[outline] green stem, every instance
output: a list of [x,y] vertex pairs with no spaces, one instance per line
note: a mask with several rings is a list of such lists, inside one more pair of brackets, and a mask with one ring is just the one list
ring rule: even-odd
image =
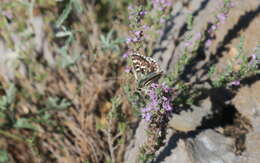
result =
[[2,135],[6,137],[8,137],[15,140],[16,141],[24,142],[26,141],[22,138],[21,138],[18,136],[2,130],[0,130],[0,135]]

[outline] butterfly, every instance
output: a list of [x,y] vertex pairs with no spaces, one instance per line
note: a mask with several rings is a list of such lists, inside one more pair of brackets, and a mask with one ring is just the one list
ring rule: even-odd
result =
[[144,56],[138,53],[133,53],[131,56],[135,78],[137,79],[138,83],[138,87],[143,87],[148,85],[152,83],[157,81],[163,74],[163,72],[156,61],[153,58]]

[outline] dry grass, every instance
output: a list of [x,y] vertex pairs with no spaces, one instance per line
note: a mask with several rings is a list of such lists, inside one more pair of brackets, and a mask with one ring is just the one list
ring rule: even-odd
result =
[[[121,51],[105,51],[100,48],[101,43],[99,39],[103,33],[102,31],[113,29],[120,38],[127,34],[127,26],[123,24],[122,20],[125,14],[126,6],[121,2],[117,2],[113,5],[118,10],[112,10],[110,4],[95,3],[95,5],[89,2],[80,1],[84,9],[82,13],[77,13],[74,9],[64,23],[69,28],[75,31],[80,30],[74,33],[74,39],[68,46],[67,51],[68,55],[80,54],[80,59],[72,65],[65,68],[60,67],[59,64],[61,57],[57,50],[61,48],[66,42],[66,38],[55,38],[54,34],[55,30],[51,25],[61,14],[66,2],[54,3],[50,1],[43,3],[36,1],[31,11],[17,1],[11,8],[2,4],[1,8],[9,12],[13,15],[12,19],[5,22],[1,31],[0,35],[2,47],[1,52],[10,53],[10,52],[16,56],[10,60],[11,66],[1,70],[1,95],[5,97],[12,81],[15,86],[14,100],[11,105],[2,112],[6,117],[0,119],[0,149],[8,152],[9,162],[69,162],[102,162],[106,160],[110,160],[111,156],[108,147],[108,141],[103,131],[96,127],[98,124],[116,126],[111,129],[111,135],[115,136],[118,132],[117,126],[119,122],[115,120],[109,122],[107,115],[111,109],[111,99],[115,96],[120,96],[124,99],[124,93],[121,86],[125,83],[121,79],[124,77],[123,72],[124,60],[120,57]],[[128,138],[125,133],[119,137],[125,140],[116,150],[116,162],[121,162],[123,154]],[[62,109],[48,108],[48,100],[57,98],[57,104],[61,104],[63,99],[70,103],[67,107]],[[129,119],[132,115],[127,100],[122,100],[120,107],[124,115]],[[30,125],[34,126],[37,130],[24,127],[15,127],[16,122],[21,118],[25,119]],[[104,15],[104,18],[100,18],[102,7],[107,7],[110,14]],[[5,16],[0,20],[8,20]],[[113,15],[119,15],[115,19]],[[40,38],[40,42],[37,42],[37,38]],[[110,20],[105,23],[104,20]],[[17,9],[15,13],[13,9]]]

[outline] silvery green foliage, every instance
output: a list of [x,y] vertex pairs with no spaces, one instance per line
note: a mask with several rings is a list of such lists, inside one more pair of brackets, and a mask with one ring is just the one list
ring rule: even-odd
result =
[[14,83],[10,84],[9,88],[5,91],[6,93],[6,95],[2,96],[0,99],[0,111],[3,111],[9,108],[10,105],[14,102],[15,98],[16,89],[14,84],[12,84]]

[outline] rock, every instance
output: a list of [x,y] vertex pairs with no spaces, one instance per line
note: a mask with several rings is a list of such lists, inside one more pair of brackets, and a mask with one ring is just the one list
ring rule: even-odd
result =
[[141,120],[143,121],[140,121],[139,125],[136,131],[136,133],[134,139],[127,148],[126,151],[124,158],[124,162],[131,163],[136,163],[138,159],[139,149],[145,142],[147,138],[146,132],[147,126],[147,122],[145,120]]
[[243,155],[244,161],[246,163],[259,163],[260,157],[259,152],[260,154],[260,132],[258,127],[258,131],[254,131],[249,133],[248,135],[247,133],[246,141],[245,146],[246,144],[246,150],[243,154],[242,157]]
[[[260,81],[256,81],[254,84],[250,85],[246,85],[238,90],[238,92],[234,98],[233,97],[232,103],[240,113],[252,122],[256,119],[260,118]],[[254,124],[257,125],[259,124]]]
[[186,132],[195,130],[198,126],[200,126],[203,119],[203,118],[212,114],[212,110],[211,109],[212,105],[210,99],[208,98],[204,100],[203,99],[201,106],[193,106],[191,111],[183,111],[179,113],[181,114],[174,114],[169,123],[169,127],[171,127],[177,130],[177,131],[181,131]]
[[260,81],[258,81],[250,85],[246,86],[239,89],[237,94],[233,100],[232,99],[232,103],[241,114],[241,115],[250,120],[252,127],[251,125],[252,128],[248,134],[247,134],[245,143],[246,149],[246,150],[243,154],[244,162],[249,163],[258,163],[260,159],[260,154],[259,156],[260,150]]
[[191,138],[186,141],[186,148],[189,154],[190,159],[195,163],[232,163],[237,161],[237,159],[235,155],[232,151],[233,141],[231,138],[224,137],[223,135],[219,134],[212,130],[205,130],[207,131],[203,132],[197,136],[196,137],[195,139],[191,139]]
[[178,163],[192,163],[190,159],[189,158],[189,154],[186,148],[185,141],[183,140],[179,140],[177,144],[177,148],[173,149],[171,152],[170,156],[165,158],[166,159],[162,162],[169,163],[175,162]]
[[[176,147],[172,149],[167,149],[171,152],[167,151],[161,152],[156,162],[173,163],[171,162],[186,163],[232,163],[236,161],[239,161],[235,155],[232,151],[233,141],[231,138],[224,137],[224,136],[218,133],[213,130],[207,130],[199,134],[194,138],[182,139],[179,140]],[[168,141],[168,144],[173,143]]]

